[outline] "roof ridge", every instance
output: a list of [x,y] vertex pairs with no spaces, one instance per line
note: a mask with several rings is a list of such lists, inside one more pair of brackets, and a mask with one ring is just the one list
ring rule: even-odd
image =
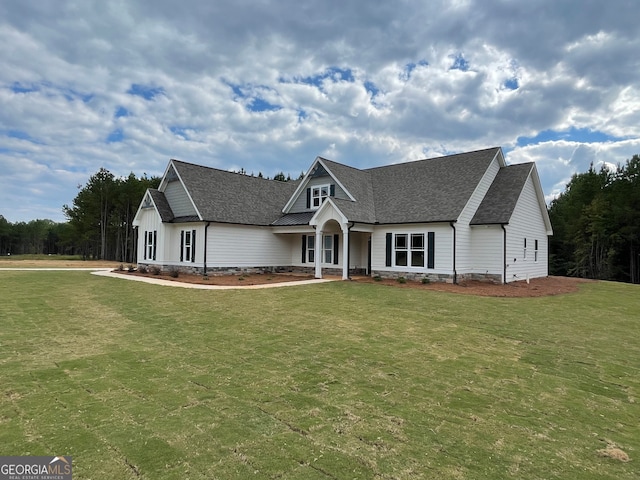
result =
[[190,167],[194,167],[206,169],[215,171],[226,174],[233,175],[237,175],[249,179],[253,179],[262,180],[270,182],[275,182],[279,184],[291,183],[292,182],[297,182],[297,180],[293,179],[286,181],[277,180],[264,177],[260,177],[256,175],[243,174],[241,173],[210,166],[206,165],[201,165],[172,158],[170,161],[173,162],[181,163]]
[[482,152],[487,152],[491,151],[498,150],[502,147],[492,147],[488,148],[472,151],[468,152],[461,152],[453,154],[439,156],[435,157],[425,158],[413,160],[408,160],[396,163],[367,168],[362,170],[368,172],[375,170],[393,167],[402,166],[410,164],[415,164],[428,161],[440,160],[449,159],[453,157],[460,156],[464,156],[476,154]]

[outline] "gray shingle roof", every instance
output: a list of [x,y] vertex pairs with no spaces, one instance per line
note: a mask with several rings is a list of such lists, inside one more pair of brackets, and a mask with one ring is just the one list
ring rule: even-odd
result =
[[161,192],[156,189],[149,189],[149,192],[161,218],[161,222],[170,222],[174,219],[174,215],[170,206],[163,192]]
[[375,223],[376,219],[375,211],[376,201],[373,194],[373,185],[371,179],[371,174],[365,170],[361,170],[322,158],[321,159],[330,170],[351,195],[356,199],[356,202],[350,201],[343,201],[339,203],[349,210],[349,215],[346,210],[342,212],[348,216],[349,220],[366,223]]
[[371,176],[376,208],[376,221],[382,224],[456,221],[492,161],[501,149],[496,147],[489,149],[437,158],[404,163],[374,168],[367,170]]
[[[384,224],[446,222],[457,220],[493,160],[500,152],[500,147],[490,149],[361,170],[322,158],[320,159],[356,201],[332,198],[336,205],[350,221]],[[204,220],[240,224],[286,226],[307,225],[315,211],[282,215],[281,211],[296,190],[298,182],[281,182],[243,175],[208,167],[172,160],[174,166]],[[532,167],[530,163],[507,167],[502,167],[475,215],[471,224],[507,223]],[[153,197],[164,221],[176,221],[163,193],[154,190]]]
[[476,212],[470,223],[472,225],[495,224],[505,224],[509,223],[518,199],[533,168],[534,163],[524,163],[501,168]]
[[293,193],[298,183],[294,181],[282,182],[239,174],[213,168],[196,165],[172,159],[172,162],[201,215],[203,221],[211,221],[251,225],[269,225],[280,217],[282,208]]

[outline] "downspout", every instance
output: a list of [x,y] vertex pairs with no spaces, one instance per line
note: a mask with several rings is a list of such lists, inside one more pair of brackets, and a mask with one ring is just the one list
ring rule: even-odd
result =
[[451,220],[450,225],[453,230],[453,283],[457,285],[456,257],[456,233],[455,222]]
[[208,226],[209,228],[211,222],[207,222],[205,226],[204,237],[204,246],[203,267],[203,277],[206,278],[207,276],[207,248]]
[[505,226],[505,224],[501,224],[501,227],[503,231],[503,280],[502,284],[506,284],[506,277],[507,263],[506,259],[507,249],[506,243],[507,239],[507,232]]

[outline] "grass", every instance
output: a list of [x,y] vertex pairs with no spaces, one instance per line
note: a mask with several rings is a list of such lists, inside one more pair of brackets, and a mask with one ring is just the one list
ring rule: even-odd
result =
[[[494,478],[638,479],[640,458],[640,294],[637,286],[602,282],[585,284],[577,294],[533,299],[484,298],[344,282],[253,291],[201,291],[164,287],[93,276],[83,272],[4,272],[0,272],[0,443],[3,455],[73,455],[75,479],[227,479],[232,478],[333,479]],[[627,463],[605,454],[616,447],[631,458]]]

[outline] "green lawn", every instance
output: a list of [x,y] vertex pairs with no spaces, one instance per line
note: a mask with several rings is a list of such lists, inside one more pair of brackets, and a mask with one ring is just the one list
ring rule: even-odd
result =
[[[150,285],[76,272],[0,272],[0,455],[73,455],[74,479],[266,479],[502,479],[638,479],[640,472],[640,287],[611,283],[585,283],[577,294],[533,299],[484,298],[344,282],[252,291],[203,291]],[[627,463],[598,453],[608,447],[618,447],[632,459]]]

